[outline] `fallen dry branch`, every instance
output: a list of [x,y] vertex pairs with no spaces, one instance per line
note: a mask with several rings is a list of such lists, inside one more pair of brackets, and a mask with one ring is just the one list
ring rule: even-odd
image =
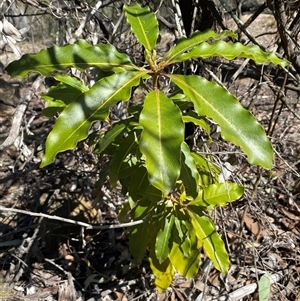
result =
[[144,222],[145,221],[141,220],[125,223],[109,225],[95,225],[70,219],[65,218],[54,215],[48,215],[48,214],[32,212],[24,210],[12,208],[8,208],[1,206],[0,207],[0,211],[4,211],[18,213],[25,214],[31,216],[41,217],[46,218],[52,220],[56,220],[67,223],[72,224],[73,224],[84,227],[88,229],[95,229],[99,230],[110,229],[124,228],[129,227],[140,224]]
[[[258,287],[258,285],[257,283],[253,283],[248,285],[247,285],[236,290],[232,292],[227,295],[224,295],[217,298],[219,299],[214,299],[211,301],[237,301],[241,300],[245,297],[249,296],[250,295],[256,291]],[[283,274],[281,273],[276,273],[269,276],[271,285],[277,283],[283,276]]]

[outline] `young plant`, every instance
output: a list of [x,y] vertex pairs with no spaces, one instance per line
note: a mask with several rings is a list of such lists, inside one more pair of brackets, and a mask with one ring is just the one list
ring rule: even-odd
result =
[[[123,193],[128,195],[128,201],[124,204],[119,216],[121,221],[135,220],[143,220],[143,223],[130,228],[130,251],[139,264],[148,253],[151,268],[156,278],[155,282],[158,290],[163,291],[170,285],[176,271],[189,278],[197,273],[200,260],[199,248],[203,248],[206,254],[213,262],[216,269],[226,274],[229,267],[229,258],[223,241],[210,216],[210,211],[216,207],[239,199],[243,194],[244,189],[239,184],[228,182],[217,182],[220,171],[212,161],[210,156],[201,155],[187,145],[184,136],[186,123],[192,123],[203,128],[209,136],[209,118],[220,126],[222,137],[240,147],[247,156],[249,163],[271,169],[274,152],[263,128],[251,113],[242,107],[238,100],[225,89],[217,84],[197,75],[185,75],[168,73],[170,65],[198,58],[209,58],[215,56],[231,60],[237,57],[249,58],[260,64],[270,62],[284,67],[288,65],[288,61],[278,58],[275,54],[264,52],[257,46],[246,46],[226,40],[237,38],[231,30],[218,33],[211,30],[203,32],[196,32],[188,38],[183,37],[161,58],[157,59],[155,50],[159,31],[156,16],[147,8],[136,4],[132,6],[124,5],[125,15],[133,33],[138,41],[144,48],[146,67],[135,66],[126,54],[120,53],[113,45],[101,43],[93,47],[83,39],[74,44],[61,47],[55,46],[33,55],[24,55],[21,59],[10,64],[6,69],[11,76],[26,76],[28,72],[38,72],[45,76],[53,75],[60,84],[51,88],[45,98],[49,103],[45,113],[48,117],[60,112],[55,124],[46,141],[46,150],[40,166],[45,167],[53,162],[58,153],[75,148],[78,142],[87,138],[92,124],[98,120],[110,122],[109,117],[110,107],[120,101],[126,102],[130,99],[133,87],[147,87],[147,93],[142,104],[129,107],[128,112],[129,117],[112,123],[110,128],[104,133],[99,133],[99,140],[95,145],[95,152],[100,155],[111,155],[108,173],[112,187],[121,182]],[[93,66],[101,69],[101,78],[90,88],[77,79],[66,75],[58,75],[57,71],[62,71],[71,67],[83,71]],[[169,95],[163,92],[163,84],[167,81],[172,82],[176,88],[174,93]],[[192,106],[195,110],[186,110]]]

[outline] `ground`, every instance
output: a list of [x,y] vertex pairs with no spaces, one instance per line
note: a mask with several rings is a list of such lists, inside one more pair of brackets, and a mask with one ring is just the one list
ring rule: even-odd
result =
[[[264,274],[268,274],[271,282],[270,300],[300,300],[300,266],[299,243],[300,238],[299,167],[299,122],[300,108],[298,91],[286,90],[283,101],[277,101],[278,95],[266,81],[240,77],[232,82],[224,75],[224,83],[259,120],[267,131],[273,143],[275,154],[274,168],[270,171],[250,166],[241,151],[231,145],[225,144],[218,136],[210,147],[221,167],[227,162],[234,170],[229,177],[247,188],[244,197],[239,201],[218,209],[212,214],[226,243],[231,262],[230,272],[226,276],[216,271],[203,253],[198,276],[190,281],[177,276],[171,288],[164,294],[158,294],[155,289],[152,276],[146,258],[141,266],[137,266],[129,254],[127,228],[105,229],[90,229],[68,222],[72,220],[95,225],[114,225],[118,223],[117,213],[125,199],[120,193],[120,189],[112,189],[107,181],[102,188],[97,187],[97,180],[104,166],[98,160],[87,143],[80,143],[74,151],[59,155],[55,163],[44,169],[38,168],[46,135],[53,122],[42,116],[41,112],[45,105],[39,93],[31,100],[24,119],[22,132],[24,144],[18,149],[16,144],[1,154],[0,169],[0,206],[10,209],[6,211],[0,210],[0,256],[2,280],[0,286],[0,300],[56,300],[60,301],[137,300],[258,300],[258,285],[262,288],[260,280]],[[1,99],[0,125],[1,144],[9,131],[15,106],[16,88],[6,74],[2,74]],[[255,36],[262,25],[273,30],[274,20],[268,16],[262,15],[251,33]],[[271,48],[274,38],[260,38],[262,43]],[[18,208],[27,212],[17,212]]]

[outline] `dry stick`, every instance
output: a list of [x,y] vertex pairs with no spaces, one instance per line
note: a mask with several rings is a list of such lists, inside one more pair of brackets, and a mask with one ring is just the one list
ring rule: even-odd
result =
[[[16,256],[20,262],[20,267],[19,265],[18,271],[15,271],[14,270],[15,266],[16,265],[12,262],[10,266],[10,267],[5,276],[5,280],[7,283],[9,278],[12,273],[15,272],[15,275],[9,286],[10,288],[14,287],[15,283],[18,282],[23,273],[24,269],[24,265],[28,267],[26,263],[27,260],[30,253],[30,251],[38,235],[40,229],[39,225],[34,231],[33,235],[30,237],[26,237],[23,241],[23,242],[16,250]],[[25,254],[25,258],[23,262],[22,258]],[[10,210],[11,212],[15,209],[11,208]],[[40,223],[41,222],[42,216],[39,222]]]
[[82,34],[83,30],[86,26],[86,25],[92,18],[102,5],[102,1],[98,1],[95,6],[96,7],[91,7],[87,14],[86,15],[85,19],[83,20],[77,29],[74,34],[75,39],[78,39]]
[[225,1],[226,0],[219,0],[221,4],[230,15],[232,18],[236,23],[238,27],[249,39],[252,43],[258,45],[261,49],[265,50],[265,47],[260,44],[247,30],[244,24],[230,9]]
[[172,23],[168,22],[163,16],[162,17],[160,13],[159,10],[156,14],[157,19],[161,22],[167,27],[170,29],[173,29],[177,27]]
[[197,14],[199,13],[198,10],[198,0],[195,0],[194,9],[192,18],[191,29],[191,34],[193,33],[195,29],[195,25]]
[[[276,118],[274,118],[275,112],[278,104],[281,98],[284,93],[285,86],[287,82],[288,73],[285,73],[284,79],[280,89],[277,94],[277,95],[272,111],[268,126],[267,133],[270,136],[272,136],[279,116],[281,114],[279,113]],[[273,122],[273,126],[272,124]]]
[[[255,13],[250,16],[244,24],[245,29],[246,28],[249,27],[254,20],[267,8],[267,4],[265,3],[263,3],[255,12]],[[240,34],[241,30],[239,27],[238,30],[235,32],[238,34]]]
[[287,16],[285,10],[285,6],[284,1],[280,0],[273,2],[273,8],[274,14],[277,24],[277,26],[282,44],[283,44],[283,48],[287,58],[290,60],[291,54],[293,50],[293,46],[291,41],[288,35],[286,25],[287,27]]
[[212,16],[217,23],[222,29],[222,30],[226,30],[228,29],[224,24],[222,16],[221,16],[219,11],[217,10],[215,5],[213,1],[207,1],[207,4],[208,8],[212,14]]
[[101,229],[99,230],[108,229],[112,229],[135,226],[144,222],[144,220],[140,220],[127,223],[118,224],[112,225],[99,225],[99,226],[82,222],[69,219],[61,217],[54,215],[48,215],[43,213],[39,213],[31,212],[19,209],[12,208],[8,208],[1,206],[0,207],[0,211],[5,211],[24,214],[32,216],[41,217],[53,220],[57,220],[63,222],[72,224],[84,227],[88,229]]
[[178,39],[184,36],[186,36],[186,34],[183,22],[181,11],[178,0],[172,0],[172,7],[173,5],[175,19],[176,27],[177,30],[175,30],[176,39]]
[[[227,295],[219,296],[218,299],[214,299],[211,301],[237,301],[241,300],[245,297],[255,292],[258,287],[258,285],[257,283],[254,283],[247,285],[236,290],[232,292]],[[270,281],[270,285],[271,285],[279,281],[283,276],[283,275],[280,271],[279,273],[275,273],[271,275],[269,275]]]
[[0,153],[4,151],[9,147],[12,146],[18,137],[19,136],[22,119],[24,115],[29,103],[35,94],[37,90],[40,86],[43,78],[39,76],[33,83],[31,88],[29,89],[24,98],[20,100],[20,102],[17,107],[13,117],[12,125],[8,136],[4,142],[0,145]]
[[249,58],[247,59],[242,63],[238,69],[233,75],[230,79],[227,85],[228,88],[238,77],[243,71],[248,63],[250,59]]

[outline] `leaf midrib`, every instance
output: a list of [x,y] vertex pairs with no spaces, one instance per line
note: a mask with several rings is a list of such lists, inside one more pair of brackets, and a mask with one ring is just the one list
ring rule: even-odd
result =
[[[80,128],[88,122],[89,122],[92,117],[99,112],[100,109],[108,102],[118,93],[123,89],[124,89],[124,86],[123,86],[118,89],[105,101],[101,103],[97,110],[96,110],[87,118],[68,136],[64,142],[59,145],[59,149],[60,148],[66,144]],[[126,82],[126,86],[137,78],[141,76],[140,74],[145,73],[143,72],[139,72],[136,76],[130,79],[130,80]]]
[[[242,137],[241,141],[245,141],[246,137],[243,134],[238,128],[234,127],[232,123],[228,122],[230,121],[224,117],[224,116],[220,111],[216,110],[214,106],[210,104],[210,102],[205,98],[196,90],[191,86],[187,84],[184,80],[182,80],[174,75],[169,74],[168,77],[172,78],[173,77],[174,78],[182,84],[188,89],[191,91],[202,100],[204,101],[206,106],[210,108],[210,110],[216,113],[216,115],[220,116],[220,117],[224,122],[224,123],[228,125],[228,127],[239,134],[239,137]],[[202,112],[198,112],[199,114]],[[222,124],[219,125],[222,126]],[[249,138],[248,136],[247,140]]]

